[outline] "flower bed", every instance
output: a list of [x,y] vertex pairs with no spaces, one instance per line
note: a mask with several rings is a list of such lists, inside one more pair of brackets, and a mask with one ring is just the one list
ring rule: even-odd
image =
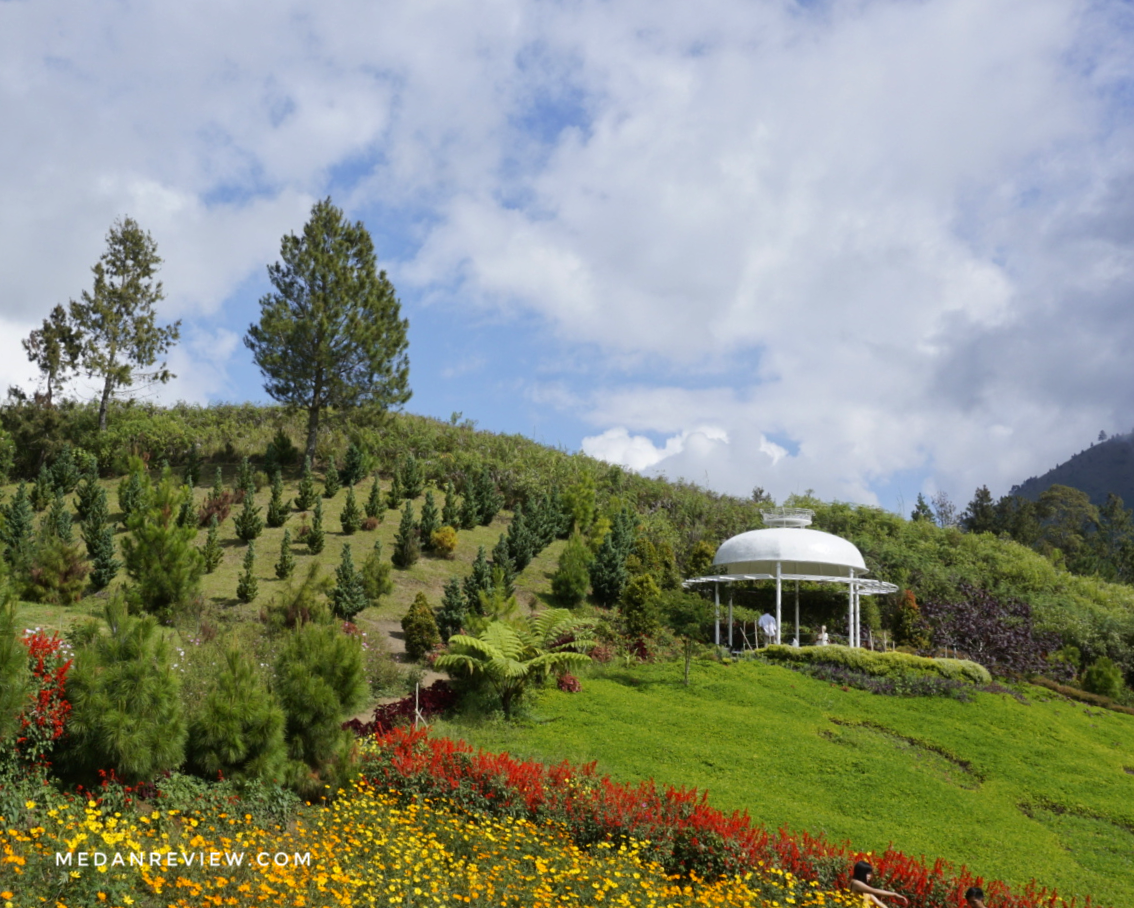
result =
[[445,738],[431,738],[426,730],[395,729],[374,739],[364,753],[364,772],[377,788],[387,788],[417,797],[442,798],[465,809],[535,821],[561,823],[577,846],[639,844],[641,853],[670,873],[690,878],[721,879],[772,867],[825,889],[845,889],[853,862],[866,859],[875,867],[877,884],[907,895],[914,908],[952,908],[963,903],[963,892],[971,886],[981,885],[997,908],[1072,908],[1077,904],[1033,883],[1014,893],[1005,883],[985,880],[939,859],[931,865],[891,849],[881,854],[866,853],[804,833],[772,832],[751,822],[745,813],[726,814],[708,805],[707,793],[669,787],[659,791],[651,780],[628,786],[599,775],[593,763],[578,767],[565,762],[553,766],[516,760],[505,754],[491,754]]

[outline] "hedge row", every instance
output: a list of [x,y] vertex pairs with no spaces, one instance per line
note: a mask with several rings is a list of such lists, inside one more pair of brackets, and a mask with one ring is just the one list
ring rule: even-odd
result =
[[761,651],[764,657],[773,661],[807,665],[827,665],[840,666],[860,673],[887,678],[898,678],[914,676],[935,676],[953,680],[983,685],[991,683],[991,675],[984,667],[970,660],[928,658],[899,652],[880,652],[838,645],[798,647],[772,645]]

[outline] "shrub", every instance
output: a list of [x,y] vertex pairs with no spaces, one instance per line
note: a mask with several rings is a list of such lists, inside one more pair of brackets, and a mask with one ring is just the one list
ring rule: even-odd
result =
[[407,657],[414,661],[419,661],[435,647],[440,644],[441,640],[436,621],[424,593],[418,592],[408,611],[401,621],[405,639]]
[[351,733],[342,728],[342,721],[364,701],[367,689],[359,640],[341,633],[336,625],[306,623],[290,633],[275,662],[276,689],[286,718],[285,733],[290,759],[302,765],[293,769],[293,783],[304,797],[325,797],[324,783],[330,785],[332,794],[344,781],[349,768],[353,741]]
[[1101,656],[1090,665],[1083,674],[1082,685],[1085,690],[1094,694],[1111,698],[1116,700],[1120,698],[1124,688],[1123,677],[1121,671],[1108,656]]
[[82,527],[82,533],[91,565],[90,582],[95,591],[105,589],[117,574],[122,562],[115,557],[117,552],[114,540],[114,535],[107,508],[106,494],[103,489],[97,488],[98,494],[92,495]]
[[291,549],[291,539],[290,530],[285,529],[281,542],[279,558],[274,567],[275,573],[278,579],[285,580],[291,576],[295,567],[295,559]]
[[451,577],[444,587],[442,602],[436,617],[437,627],[442,642],[447,642],[452,635],[460,632],[464,625],[467,603],[459,582],[456,577]]
[[952,659],[936,659],[898,652],[876,652],[864,649],[837,645],[802,647],[792,647],[784,645],[772,645],[761,651],[763,657],[773,661],[810,665],[826,665],[839,666],[863,674],[894,679],[913,676],[933,676],[983,685],[991,683],[991,677],[987,669],[973,661]]
[[283,711],[268,689],[252,658],[235,648],[225,652],[224,663],[212,686],[189,718],[187,761],[191,770],[206,779],[226,778],[271,780],[279,775],[285,756]]
[[612,606],[620,600],[629,580],[629,576],[625,563],[625,554],[620,551],[612,532],[604,539],[588,569],[595,601],[604,606]]
[[628,633],[637,636],[650,636],[659,628],[661,616],[660,605],[661,590],[650,574],[642,574],[629,581],[622,596],[620,607]]
[[418,530],[414,520],[414,514],[412,502],[406,500],[392,555],[392,564],[401,569],[407,569],[417,562],[420,555],[420,546]]
[[432,548],[432,536],[440,527],[440,517],[435,502],[432,490],[425,492],[425,497],[422,507],[421,516],[418,526],[419,537],[424,547],[428,549]]
[[213,573],[223,560],[223,550],[220,545],[218,523],[217,519],[214,514],[210,519],[205,544],[201,550],[204,572]]
[[340,515],[342,530],[344,535],[353,535],[361,528],[362,516],[355,497],[353,486],[348,486],[346,500]]
[[378,477],[375,476],[373,482],[368,498],[364,507],[364,512],[368,522],[373,520],[373,525],[366,528],[368,529],[374,529],[384,516],[386,505],[381,492]]
[[34,549],[34,512],[28,497],[25,483],[21,482],[11,503],[0,508],[0,544],[5,560],[18,573],[28,568]]
[[278,471],[292,466],[298,461],[299,451],[282,427],[277,429],[265,452],[264,461],[265,467],[269,472]]
[[71,605],[82,599],[91,565],[84,559],[77,544],[67,542],[53,534],[43,541],[36,551],[28,575],[28,595],[33,601],[59,605]]
[[576,532],[571,535],[559,558],[557,569],[551,580],[552,593],[560,605],[567,608],[575,608],[585,599],[590,582],[588,567],[590,559],[590,553],[585,541],[580,533]]
[[390,594],[394,587],[391,577],[391,564],[383,559],[381,542],[377,541],[367,557],[360,572],[362,583],[370,605],[378,606],[381,597]]
[[247,492],[244,497],[241,511],[234,520],[234,526],[237,538],[245,542],[250,543],[261,535],[264,528],[264,522],[260,515],[261,509],[254,506],[254,498],[252,492]]
[[344,466],[340,477],[343,484],[352,488],[362,479],[366,472],[365,455],[359,446],[352,442],[348,447],[345,457]]
[[178,680],[171,666],[169,646],[152,616],[129,616],[121,598],[114,598],[106,605],[103,616],[108,632],[96,635],[77,651],[67,690],[72,703],[68,743],[58,763],[66,774],[90,779],[98,769],[112,770],[125,781],[148,780],[161,771],[175,769],[183,761],[186,729],[182,713]]
[[323,515],[321,499],[316,499],[314,507],[313,519],[305,538],[309,551],[316,555],[321,553],[325,545],[325,534],[322,523]]
[[129,519],[129,534],[122,545],[126,571],[135,584],[128,593],[132,608],[143,610],[168,620],[174,611],[190,602],[198,593],[204,566],[201,552],[190,544],[198,533],[195,527],[179,527],[174,518],[179,511],[182,500],[192,493],[185,487],[175,485],[167,469],[154,493],[149,507],[137,509]]
[[336,571],[336,581],[331,593],[331,610],[335,616],[349,622],[359,612],[370,604],[366,589],[362,578],[353,565],[350,545],[343,545],[341,562]]
[[453,527],[445,525],[440,527],[431,534],[431,548],[434,554],[447,558],[451,557],[458,544],[458,533]]
[[237,583],[236,594],[238,600],[244,603],[250,603],[255,599],[258,593],[258,581],[254,573],[255,561],[255,549],[254,542],[249,541],[242,565],[243,569]]
[[327,499],[333,499],[340,489],[342,485],[339,472],[333,459],[328,462],[324,477],[325,486],[324,488],[323,497]]
[[297,509],[305,512],[314,507],[318,499],[314,484],[314,479],[309,458],[305,458],[303,469],[296,496],[294,502]]
[[411,453],[406,456],[401,465],[398,475],[400,480],[401,493],[405,499],[416,499],[423,492],[424,482],[419,463],[416,457]]
[[283,484],[281,474],[277,471],[272,475],[271,488],[271,495],[266,518],[266,525],[271,528],[278,528],[283,526],[290,517],[290,505],[283,500]]
[[329,588],[330,579],[322,576],[318,562],[312,562],[302,580],[297,584],[293,576],[286,585],[260,613],[261,620],[273,634],[309,623],[325,624],[332,621],[326,594]]

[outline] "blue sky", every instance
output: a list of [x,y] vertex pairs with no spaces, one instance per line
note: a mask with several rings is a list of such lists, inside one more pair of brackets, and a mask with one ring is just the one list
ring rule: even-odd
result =
[[300,230],[315,200],[328,196],[369,228],[410,321],[411,412],[476,423],[742,496],[761,485],[779,500],[797,491],[908,510],[919,492],[947,491],[962,505],[980,483],[1001,494],[1107,433],[1134,426],[1134,387],[1129,372],[1134,292],[1134,17],[1129,3],[1058,0],[857,0],[836,4],[784,0],[493,2],[103,4],[0,2],[0,242],[0,383],[35,383],[18,343],[53,307],[85,289],[113,219],[129,214],[152,233],[164,258],[164,317],[185,322],[165,400],[262,400],[260,381],[242,341],[285,233]]

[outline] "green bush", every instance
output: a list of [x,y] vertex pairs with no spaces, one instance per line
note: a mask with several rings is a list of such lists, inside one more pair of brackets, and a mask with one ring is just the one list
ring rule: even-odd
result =
[[190,717],[187,756],[188,766],[202,778],[213,780],[222,778],[270,780],[279,776],[286,754],[284,742],[284,717],[282,709],[269,690],[252,657],[236,649],[225,652],[224,664],[211,687]]
[[254,542],[249,541],[242,565],[242,572],[239,577],[236,589],[236,597],[240,602],[247,603],[254,601],[258,594],[258,581],[254,573],[255,565],[255,553]]
[[837,645],[802,647],[772,645],[760,652],[768,660],[806,664],[824,664],[841,666],[851,670],[880,677],[897,678],[913,675],[934,675],[949,679],[983,685],[991,683],[991,676],[983,666],[967,660],[927,658],[901,652],[880,652]]
[[77,544],[68,542],[52,534],[40,544],[33,559],[28,575],[28,598],[34,601],[56,605],[69,605],[79,602],[83,597],[91,567],[90,563],[83,558],[80,548]]
[[1083,674],[1082,685],[1087,692],[1119,700],[1124,688],[1122,672],[1108,656],[1101,656],[1090,665]]
[[99,633],[77,651],[68,682],[68,696],[73,706],[68,725],[68,743],[56,764],[65,775],[90,780],[98,769],[113,770],[125,781],[150,780],[160,771],[176,769],[183,762],[186,731],[179,693],[179,682],[171,663],[170,646],[152,616],[130,616],[121,598],[114,598],[104,607],[105,633]]
[[433,532],[430,538],[432,550],[434,554],[444,558],[450,558],[458,545],[458,533],[452,526],[444,525]]
[[383,559],[381,541],[376,541],[374,547],[367,556],[360,573],[365,591],[371,605],[378,605],[381,597],[392,593],[394,586],[391,577],[391,564]]
[[551,580],[552,592],[559,604],[567,608],[573,608],[582,603],[586,596],[590,583],[588,568],[590,560],[590,552],[581,533],[573,532],[558,560],[557,569]]
[[289,756],[293,763],[292,782],[304,797],[327,796],[324,784],[331,785],[331,793],[345,782],[354,743],[353,734],[341,727],[343,721],[364,702],[368,691],[359,639],[341,633],[335,625],[307,623],[289,634],[275,664],[276,688],[286,719],[285,733]]
[[418,592],[408,611],[400,622],[404,633],[406,654],[412,661],[419,661],[441,642],[440,636],[435,618],[424,593]]

